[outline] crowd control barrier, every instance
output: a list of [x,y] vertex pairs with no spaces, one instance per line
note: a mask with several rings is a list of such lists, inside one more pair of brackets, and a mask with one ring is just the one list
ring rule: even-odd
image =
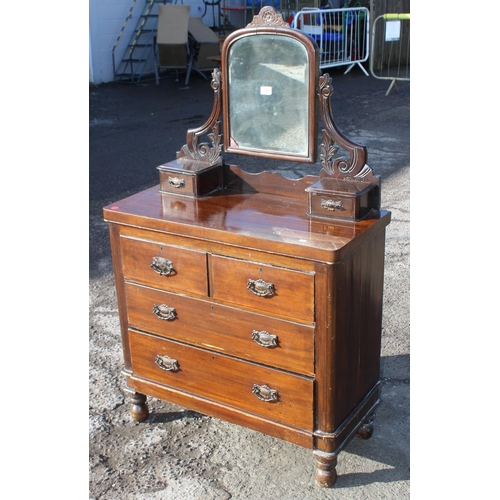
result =
[[317,43],[320,51],[320,69],[348,65],[344,74],[348,72],[357,64],[368,77],[370,75],[361,64],[369,59],[369,12],[367,8],[361,7],[333,9],[304,8],[295,15],[291,26],[307,34]]
[[376,18],[372,26],[371,43],[372,51],[370,59],[370,73],[376,78],[391,81],[390,85],[386,93],[387,96],[393,87],[397,88],[396,81],[410,81],[410,13],[387,13]]

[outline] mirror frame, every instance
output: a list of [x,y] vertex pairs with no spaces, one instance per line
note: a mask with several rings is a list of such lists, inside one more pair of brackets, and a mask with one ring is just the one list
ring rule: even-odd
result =
[[[223,143],[225,152],[268,158],[311,163],[315,163],[317,158],[318,108],[317,100],[319,57],[317,45],[306,35],[300,31],[291,28],[289,24],[284,21],[281,14],[277,12],[271,7],[263,7],[259,13],[247,26],[232,33],[226,38],[222,46],[221,55],[223,114]],[[229,63],[228,58],[231,49],[235,42],[244,38],[249,38],[256,35],[268,35],[276,37],[292,38],[302,44],[306,51],[309,66],[307,75],[309,90],[307,98],[307,124],[308,134],[306,155],[262,149],[250,149],[243,147],[235,147],[230,145],[231,129],[229,102]]]

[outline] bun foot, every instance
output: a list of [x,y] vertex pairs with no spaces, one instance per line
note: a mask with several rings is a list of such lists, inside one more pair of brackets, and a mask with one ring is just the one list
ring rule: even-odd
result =
[[374,417],[372,416],[371,416],[358,428],[357,433],[358,437],[362,439],[368,439],[372,436],[373,432],[373,421]]
[[318,484],[323,487],[329,487],[333,486],[336,481],[337,477],[336,467],[337,463],[337,455],[335,454],[322,452],[317,450],[314,451],[314,456],[316,464],[316,473],[315,477]]
[[135,421],[142,422],[147,418],[149,414],[149,410],[146,402],[148,398],[144,395],[139,393],[135,393],[130,397],[131,404],[130,413],[132,417]]

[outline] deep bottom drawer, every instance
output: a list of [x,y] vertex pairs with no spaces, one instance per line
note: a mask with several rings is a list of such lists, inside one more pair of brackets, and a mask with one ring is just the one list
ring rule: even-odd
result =
[[275,370],[164,339],[130,330],[130,340],[132,367],[134,374],[148,379],[220,402],[290,425],[307,430],[313,431],[313,380],[308,378]]

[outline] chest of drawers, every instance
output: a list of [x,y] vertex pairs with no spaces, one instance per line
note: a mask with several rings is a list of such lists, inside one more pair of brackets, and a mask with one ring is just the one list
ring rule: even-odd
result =
[[[242,179],[242,185],[254,184],[251,190],[223,190],[217,196],[186,198],[160,192],[157,186],[105,207],[104,216],[109,223],[123,347],[125,384],[131,395],[131,415],[138,421],[148,418],[147,395],[272,435],[312,450],[316,461],[316,479],[326,487],[335,483],[337,455],[356,433],[362,437],[371,436],[373,414],[378,403],[385,229],[391,214],[382,211],[360,222],[321,220],[307,217],[308,205],[305,188],[317,179],[309,177],[297,182],[284,179],[280,194],[256,190],[254,178],[233,166],[227,172]],[[270,184],[265,174],[260,174],[263,186]]]

